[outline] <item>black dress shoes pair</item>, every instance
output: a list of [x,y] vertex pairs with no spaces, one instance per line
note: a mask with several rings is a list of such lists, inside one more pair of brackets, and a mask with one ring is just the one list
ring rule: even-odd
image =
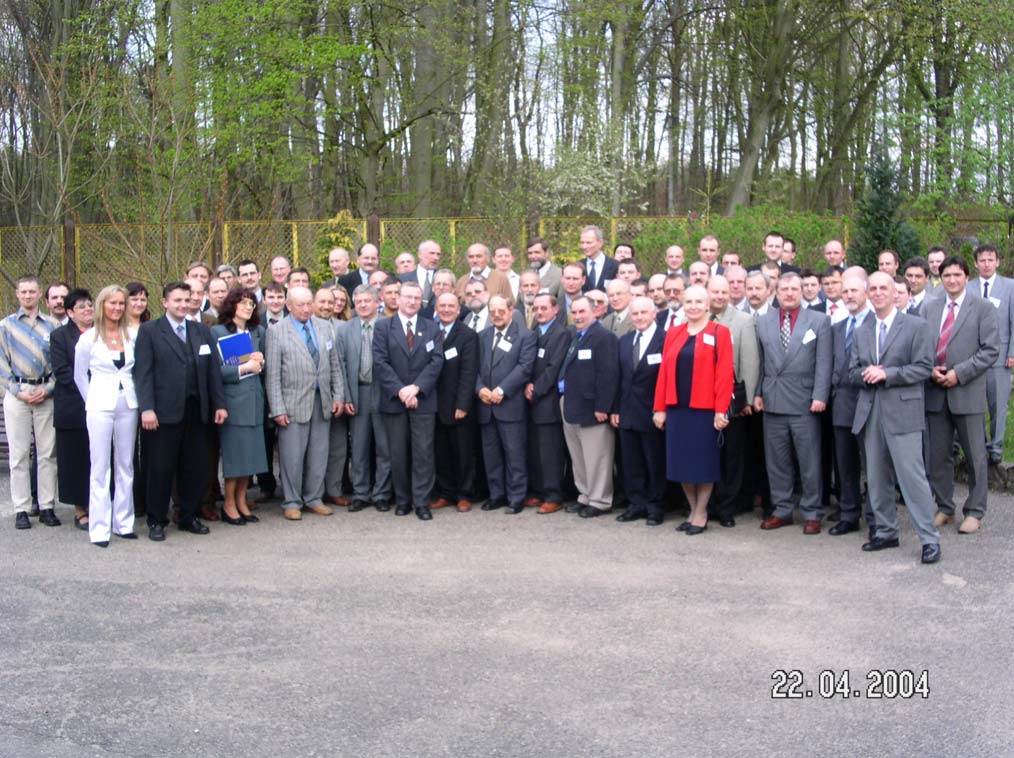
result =
[[431,510],[429,506],[420,506],[415,509],[416,514],[419,520],[424,521],[428,521],[432,520],[432,515]]
[[899,542],[898,538],[886,539],[878,537],[873,537],[870,541],[862,545],[862,550],[868,552],[874,552],[886,549],[899,547]]
[[40,510],[39,518],[40,522],[47,526],[56,527],[61,525],[61,521],[57,518],[53,509],[51,508]]
[[645,514],[633,510],[629,508],[616,517],[616,521],[625,523],[641,519],[645,517]]
[[188,523],[180,523],[178,528],[182,531],[197,535],[206,535],[210,532],[209,528],[202,523],[199,518],[195,518]]
[[592,518],[604,515],[608,512],[607,511],[588,505],[584,506],[578,511],[578,515],[582,518]]
[[370,503],[368,501],[360,500],[353,500],[348,509],[349,512],[358,512],[363,510],[369,507]]
[[921,562],[924,564],[930,564],[938,562],[941,557],[941,550],[939,544],[935,543],[923,545],[922,549]]
[[245,517],[241,514],[238,518],[231,518],[222,508],[220,512],[222,522],[227,524],[239,526],[245,525],[247,521]]
[[481,510],[486,511],[491,511],[504,507],[508,504],[501,500],[495,500],[489,499],[481,506]]
[[518,514],[522,512],[524,508],[523,503],[516,503],[512,504],[506,504],[504,512],[508,514]]
[[834,536],[838,536],[858,531],[859,527],[857,523],[851,521],[841,520],[828,530],[828,534]]
[[395,516],[406,516],[410,514],[413,510],[410,505],[398,505],[395,511]]

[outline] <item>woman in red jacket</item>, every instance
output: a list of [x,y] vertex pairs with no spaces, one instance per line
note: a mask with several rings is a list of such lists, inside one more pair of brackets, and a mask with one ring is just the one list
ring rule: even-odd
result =
[[683,295],[683,306],[687,322],[672,328],[667,333],[656,388],[654,407],[654,424],[666,432],[667,479],[681,483],[691,508],[690,518],[676,529],[690,535],[701,534],[706,528],[708,502],[715,482],[721,480],[719,432],[728,425],[727,412],[732,399],[734,380],[732,340],[728,328],[709,320],[709,297],[704,287],[692,286]]

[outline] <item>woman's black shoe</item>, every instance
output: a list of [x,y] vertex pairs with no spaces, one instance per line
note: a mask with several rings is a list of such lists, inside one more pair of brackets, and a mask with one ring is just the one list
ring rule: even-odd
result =
[[222,521],[228,524],[233,525],[241,526],[246,524],[246,518],[241,515],[237,518],[233,518],[228,515],[222,508],[220,512]]
[[108,541],[98,541],[91,544],[102,548],[106,548],[110,545]]
[[703,526],[689,525],[685,531],[686,535],[691,536],[697,535],[703,533],[707,529],[707,525]]
[[241,514],[241,518],[248,523],[256,523],[261,520],[255,515],[251,514]]

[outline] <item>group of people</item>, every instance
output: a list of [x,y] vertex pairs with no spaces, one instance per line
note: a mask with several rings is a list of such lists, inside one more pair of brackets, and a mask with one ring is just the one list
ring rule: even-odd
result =
[[[75,523],[103,548],[113,536],[135,539],[134,514],[144,512],[151,540],[162,541],[171,518],[183,531],[206,535],[208,519],[241,526],[259,521],[247,491],[255,476],[263,500],[280,493],[284,519],[374,508],[429,521],[437,508],[556,512],[596,518],[624,505],[617,521],[662,525],[669,502],[683,494],[690,514],[676,529],[689,536],[702,534],[713,520],[733,528],[736,516],[760,506],[764,531],[790,526],[797,506],[805,535],[819,534],[826,515],[834,537],[867,528],[864,552],[899,546],[896,490],[911,513],[926,564],[940,559],[940,529],[957,517],[953,479],[955,439],[968,463],[969,487],[957,531],[967,535],[979,530],[986,511],[987,464],[1002,454],[1013,357],[1014,281],[998,275],[999,252],[989,244],[975,249],[976,279],[964,259],[937,248],[902,264],[894,251],[883,251],[877,272],[847,266],[841,241],[828,241],[819,273],[794,266],[795,244],[775,231],[764,237],[762,262],[747,267],[712,236],[701,238],[692,264],[676,244],[665,250],[666,272],[644,272],[632,246],[622,243],[606,256],[601,229],[588,225],[579,234],[583,260],[558,267],[541,238],[530,241],[522,274],[510,246],[469,245],[465,275],[440,267],[442,250],[432,239],[397,257],[398,272],[382,271],[378,247],[367,242],[355,253],[330,251],[331,277],[313,291],[308,273],[280,256],[272,260],[267,284],[251,259],[212,270],[199,261],[162,289],[162,317],[149,318],[147,290],[140,284],[106,286],[97,296],[56,283],[43,291],[33,275],[17,280],[18,311],[0,322],[0,362],[17,528],[29,528],[34,465],[40,523],[57,526],[56,499],[75,506]],[[221,462],[222,507],[215,508]]]

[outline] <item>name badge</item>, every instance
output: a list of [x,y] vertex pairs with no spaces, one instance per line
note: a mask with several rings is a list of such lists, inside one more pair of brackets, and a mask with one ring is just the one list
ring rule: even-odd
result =
[[444,355],[445,360],[452,360],[458,356],[458,352],[456,347],[452,347],[452,348],[445,350]]
[[499,349],[506,353],[509,353],[512,347],[512,344],[504,339],[499,342],[498,349]]
[[50,338],[51,334],[47,333],[43,335],[43,341],[47,343],[50,342]]
[[648,366],[661,364],[662,356],[659,352],[654,354],[648,354],[645,356]]
[[434,348],[434,342],[435,341],[431,340],[426,343],[425,348],[426,352],[431,352]]
[[592,349],[578,349],[578,360],[590,360],[592,357]]
[[199,348],[198,355],[211,355],[211,350],[209,344],[202,344]]
[[326,341],[325,345],[325,349],[327,350],[331,350],[333,345],[332,341]]
[[545,348],[541,348],[538,350],[537,357],[540,358],[544,358],[545,356]]
[[805,334],[802,341],[803,344],[807,344],[812,341],[816,339],[816,335],[812,329],[808,329]]
[[702,334],[702,340],[705,345],[715,346],[715,339],[713,335],[707,334]]
[[988,300],[994,307],[998,308],[1002,305],[1000,299],[993,297],[989,297]]

